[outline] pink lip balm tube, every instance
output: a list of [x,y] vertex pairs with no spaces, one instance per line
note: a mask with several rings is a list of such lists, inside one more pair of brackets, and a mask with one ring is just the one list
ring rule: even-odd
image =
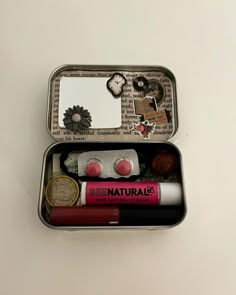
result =
[[182,200],[182,188],[180,183],[175,183],[159,182],[161,183],[153,182],[82,182],[80,195],[81,205],[149,205],[153,206],[158,205],[179,205]]

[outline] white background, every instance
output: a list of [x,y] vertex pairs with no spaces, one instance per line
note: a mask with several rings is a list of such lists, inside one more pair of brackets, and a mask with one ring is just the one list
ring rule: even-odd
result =
[[[236,143],[235,131],[236,95],[235,85],[236,35],[235,1],[200,0],[196,1],[182,0],[162,1],[134,0],[64,1],[60,0],[22,1],[0,0],[0,47],[1,159],[0,264],[0,295],[20,294],[25,295],[58,294],[115,294],[155,295],[236,294],[235,278],[236,264],[236,191],[235,187]],[[174,229],[165,231],[89,232],[74,233],[50,230],[41,224],[37,216],[37,203],[43,152],[52,141],[45,129],[47,82],[50,72],[58,66],[67,63],[95,64],[164,65],[173,71],[177,79],[178,100],[180,125],[175,140],[183,155],[188,208],[188,215],[184,223]]]

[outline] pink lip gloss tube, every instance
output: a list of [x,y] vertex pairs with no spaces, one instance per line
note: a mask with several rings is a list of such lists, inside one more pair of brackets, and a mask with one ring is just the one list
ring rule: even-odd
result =
[[151,182],[82,182],[80,198],[81,198],[81,205],[149,205],[153,206],[158,205],[180,205],[182,198],[182,189],[180,183],[169,183],[165,182],[163,183]]

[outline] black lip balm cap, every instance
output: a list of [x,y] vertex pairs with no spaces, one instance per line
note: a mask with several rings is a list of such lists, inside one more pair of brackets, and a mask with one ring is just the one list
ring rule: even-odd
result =
[[120,220],[119,224],[122,225],[148,225],[152,226],[159,225],[173,225],[178,222],[181,218],[182,214],[181,213],[181,207],[179,206],[155,206],[151,207],[129,206],[124,206],[120,207]]

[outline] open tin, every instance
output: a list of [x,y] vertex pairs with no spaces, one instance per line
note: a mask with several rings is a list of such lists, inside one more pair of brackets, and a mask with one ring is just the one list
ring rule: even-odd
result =
[[[102,228],[111,229],[145,228],[149,229],[170,227],[179,224],[184,218],[186,214],[186,205],[183,180],[183,173],[181,153],[175,145],[169,141],[177,130],[178,125],[176,83],[174,75],[167,68],[156,66],[118,66],[66,65],[58,68],[52,73],[49,80],[47,118],[47,130],[56,141],[44,153],[38,210],[39,217],[44,224],[50,228],[71,230],[76,229]],[[82,223],[78,216],[82,216]],[[106,195],[107,191],[111,194]]]

